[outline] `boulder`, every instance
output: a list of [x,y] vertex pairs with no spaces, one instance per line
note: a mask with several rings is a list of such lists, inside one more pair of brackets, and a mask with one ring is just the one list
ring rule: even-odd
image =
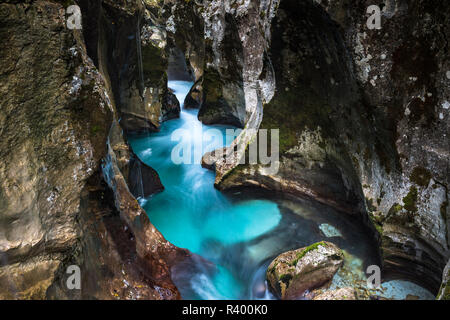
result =
[[335,274],[342,265],[344,260],[343,252],[338,247],[331,243],[327,242],[319,242],[306,247],[294,250],[283,253],[273,260],[269,266],[267,272],[267,278],[270,288],[275,295],[282,299],[293,299],[302,298],[306,292],[325,286],[330,282]]
[[183,107],[186,109],[199,109],[202,103],[203,98],[202,83],[201,79],[195,83],[190,90],[185,99]]
[[175,94],[170,90],[169,89],[165,97],[165,102],[162,107],[162,113],[163,121],[171,120],[172,119],[179,118],[181,109],[180,107],[180,103],[177,98]]

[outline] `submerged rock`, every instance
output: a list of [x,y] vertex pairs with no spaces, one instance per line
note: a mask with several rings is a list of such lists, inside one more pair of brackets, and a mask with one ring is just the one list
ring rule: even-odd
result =
[[339,230],[334,227],[334,226],[324,223],[319,226],[319,229],[323,232],[326,237],[342,237],[342,235]]
[[342,265],[344,260],[343,252],[336,246],[329,242],[319,242],[306,247],[294,250],[283,253],[273,260],[269,266],[266,274],[270,288],[276,295],[282,299],[294,299],[301,298],[306,292],[323,286],[329,283],[332,279],[334,275]]

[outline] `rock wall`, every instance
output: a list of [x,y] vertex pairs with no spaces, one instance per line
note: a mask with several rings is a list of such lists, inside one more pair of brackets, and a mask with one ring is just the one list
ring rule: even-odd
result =
[[[2,42],[0,51],[1,75],[0,98],[1,120],[0,173],[2,183],[0,189],[0,298],[18,299],[71,298],[94,299],[177,299],[180,295],[170,279],[170,263],[188,254],[168,243],[152,225],[127,186],[138,196],[140,191],[147,194],[162,188],[156,173],[142,163],[133,155],[124,139],[118,122],[129,110],[125,107],[149,87],[152,83],[144,73],[144,85],[140,92],[135,77],[137,69],[138,44],[131,39],[139,33],[138,22],[144,18],[143,6],[134,1],[78,1],[83,13],[83,30],[69,30],[66,26],[65,7],[59,2],[39,0],[35,1],[15,1],[0,4]],[[67,277],[66,270],[69,265],[80,266],[82,285],[81,290],[68,290],[66,283]],[[135,188],[135,177],[139,168],[148,178],[142,188]],[[163,81],[155,85],[163,87],[167,84]],[[126,38],[131,42],[115,43]]]
[[449,147],[448,143],[449,127],[448,100],[450,92],[448,71],[450,67],[447,55],[449,31],[445,26],[449,24],[449,8],[439,1],[387,1],[382,10],[381,30],[368,30],[365,25],[367,17],[364,13],[369,5],[369,1],[359,1],[346,11],[344,1],[328,1],[324,8],[341,27],[347,44],[352,50],[356,74],[363,92],[363,97],[370,109],[371,125],[375,128],[378,139],[373,149],[362,151],[363,157],[359,156],[357,166],[369,216],[380,233],[386,272],[399,273],[411,279],[426,279],[429,288],[436,292],[444,266],[449,258],[449,216],[448,212],[449,182]]
[[0,4],[2,42],[0,51],[1,71],[0,105],[1,113],[1,140],[0,235],[0,298],[44,298],[48,287],[52,282],[58,269],[76,249],[79,233],[77,218],[81,210],[80,195],[88,179],[97,169],[99,161],[105,154],[106,139],[112,116],[108,97],[104,89],[102,78],[84,53],[82,35],[65,29],[64,8],[59,3],[45,1],[6,3]]
[[449,257],[448,223],[449,132],[448,109],[449,87],[447,50],[448,32],[443,26],[448,25],[448,8],[439,1],[389,1],[382,11],[382,27],[378,30],[369,30],[366,25],[368,17],[366,11],[370,1],[299,1],[282,0],[271,27],[272,38],[269,55],[275,71],[276,92],[272,100],[264,105],[262,128],[280,128],[280,169],[277,175],[267,174],[262,165],[221,166],[216,164],[217,184],[221,190],[243,186],[256,186],[315,198],[363,219],[377,231],[375,235],[380,240],[385,277],[398,276],[416,281],[436,292],[440,282],[442,271]]

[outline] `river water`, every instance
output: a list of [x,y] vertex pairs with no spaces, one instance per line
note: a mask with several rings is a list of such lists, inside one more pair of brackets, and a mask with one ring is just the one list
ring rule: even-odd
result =
[[[345,267],[335,276],[332,286],[364,285],[365,275],[363,271],[370,265],[378,263],[376,248],[362,226],[330,208],[312,201],[270,198],[266,195],[251,194],[247,193],[223,194],[214,188],[214,172],[200,167],[201,154],[232,142],[234,136],[227,134],[225,125],[204,126],[197,119],[198,110],[182,110],[180,118],[164,122],[159,133],[128,137],[134,151],[142,161],[156,169],[166,190],[147,199],[139,199],[155,227],[174,245],[188,249],[195,254],[193,258],[177,265],[172,271],[173,280],[184,299],[273,299],[265,280],[265,271],[271,260],[282,252],[303,247],[322,240],[333,242],[346,252]],[[404,281],[388,281],[377,294],[389,298],[404,299],[408,293],[424,299],[432,299],[434,295],[414,284]],[[170,81],[169,86],[175,93],[179,101],[183,102],[193,83],[183,81]],[[191,160],[189,164],[179,162],[180,158]],[[208,133],[215,133],[215,145]],[[218,141],[218,133],[224,136]],[[179,147],[184,146],[183,152]]]

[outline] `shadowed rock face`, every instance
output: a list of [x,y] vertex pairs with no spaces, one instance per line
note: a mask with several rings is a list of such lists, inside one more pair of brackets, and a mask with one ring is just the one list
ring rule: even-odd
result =
[[[153,14],[158,13],[162,6],[153,8],[153,13],[139,1],[132,1],[125,4],[118,4],[112,1],[100,1],[81,1],[83,16],[87,16],[85,35],[87,39],[88,51],[99,57],[94,59],[98,64],[99,69],[108,74],[111,89],[119,115],[121,125],[126,132],[132,132],[136,133],[158,131],[160,126],[163,121],[179,116],[179,111],[173,95],[167,88],[167,73],[169,54],[167,44],[167,34],[163,21]],[[123,11],[123,5],[128,9]]]
[[186,96],[185,100],[184,101],[183,107],[187,109],[198,109],[202,105],[203,101],[202,79],[198,79],[200,80],[196,81]]
[[449,120],[448,110],[444,109],[450,93],[446,74],[450,66],[447,57],[449,32],[442,26],[449,25],[450,8],[437,1],[417,1],[389,1],[383,9],[382,28],[376,32],[364,28],[366,1],[358,1],[351,11],[344,12],[343,1],[328,1],[323,7],[341,27],[348,46],[352,49],[356,75],[370,112],[371,126],[375,128],[377,138],[372,148],[366,147],[359,152],[354,152],[368,214],[380,233],[385,274],[391,273],[420,281],[435,293],[439,285],[442,270],[449,258],[449,220],[448,216],[449,178],[449,147],[446,141],[449,133]]
[[183,51],[175,46],[170,48],[169,52],[170,52],[169,56],[167,74],[169,80],[190,81],[194,81],[194,76],[190,66],[188,67],[186,63],[186,58]]

